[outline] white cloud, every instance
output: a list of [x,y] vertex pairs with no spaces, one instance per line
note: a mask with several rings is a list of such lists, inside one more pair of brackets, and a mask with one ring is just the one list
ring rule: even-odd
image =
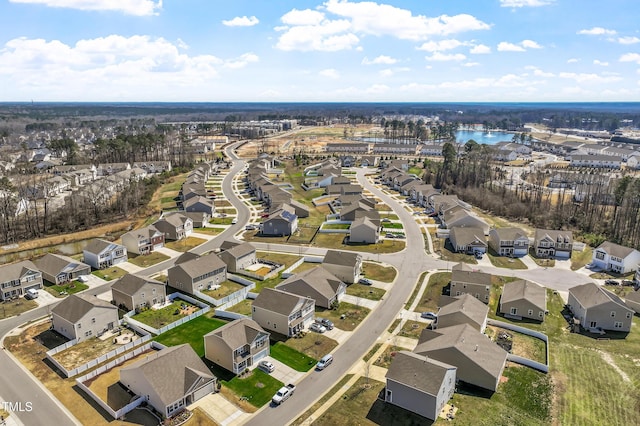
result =
[[[51,99],[101,99],[110,100],[138,98],[151,100],[157,96],[159,88],[173,87],[176,93],[183,92],[182,96],[194,97],[202,93],[202,87],[214,82],[227,69],[237,69],[259,60],[258,56],[252,53],[246,53],[235,58],[225,60],[212,55],[188,55],[180,48],[181,42],[171,42],[165,39],[141,35],[126,37],[118,35],[80,40],[73,44],[66,44],[58,40],[15,38],[0,46],[0,81],[13,88],[15,93],[25,93],[25,97],[45,96]],[[144,98],[145,92],[152,99]]]
[[397,63],[397,59],[385,55],[381,55],[371,60],[365,57],[362,61],[363,66],[364,65],[373,65],[382,64],[389,65]]
[[470,50],[470,54],[487,54],[491,53],[491,48],[488,46],[481,44],[473,46]]
[[626,45],[640,43],[640,38],[633,36],[626,36],[622,37],[619,37],[617,40],[618,43]]
[[528,49],[540,49],[543,47],[534,41],[526,39],[521,41],[521,42],[516,44],[508,42],[500,42],[497,47],[498,52],[499,51],[524,52]]
[[114,11],[137,16],[145,16],[157,14],[162,8],[162,0],[92,0],[8,0],[14,3],[38,4],[56,8],[67,8],[88,11]]
[[468,67],[473,67],[478,66],[481,64],[477,62],[468,62],[464,64],[463,65],[463,66]]
[[601,61],[597,59],[596,58],[593,62],[594,65],[605,66],[609,66],[609,63],[604,61]]
[[433,41],[429,41],[422,44],[422,45],[416,48],[419,50],[423,50],[433,52],[451,50],[467,44],[454,39],[446,39],[448,40]]
[[518,45],[512,43],[506,42],[500,42],[497,47],[497,50],[500,51],[522,52],[526,51],[525,50],[524,48]]
[[593,27],[590,29],[584,29],[577,32],[577,34],[584,35],[615,35],[617,32],[614,30],[606,29],[602,27]]
[[324,14],[318,11],[310,10],[311,9],[301,10],[293,9],[281,17],[281,21],[287,25],[300,25],[304,26],[309,25],[317,25],[321,23],[324,19]]
[[341,76],[340,75],[338,71],[332,68],[328,69],[320,70],[319,75],[321,75],[321,76],[333,79],[337,79]]
[[623,79],[617,75],[601,75],[593,73],[576,73],[562,72],[558,75],[560,78],[571,79],[579,83],[609,83],[619,81]]
[[500,0],[501,7],[509,7],[513,8],[524,7],[536,7],[548,5],[553,3],[553,0]]
[[457,53],[459,54],[444,54],[440,52],[435,52],[430,56],[426,56],[425,59],[429,61],[461,61],[466,59],[466,56],[463,54]]
[[366,89],[365,92],[368,94],[381,94],[389,91],[391,89],[387,86],[382,84],[374,84]]
[[247,27],[257,25],[260,21],[254,16],[249,17],[245,16],[240,17],[235,17],[230,20],[222,20],[223,25],[231,27]]
[[525,66],[525,69],[533,72],[533,75],[539,77],[552,77],[556,76],[552,73],[544,71],[535,66]]
[[345,0],[328,0],[317,10],[292,10],[281,17],[283,25],[275,28],[283,33],[275,46],[280,49],[308,51],[315,50],[334,51],[356,48],[362,36],[387,36],[402,40],[420,41],[435,36],[444,36],[469,31],[491,29],[489,25],[468,14],[461,14],[453,16],[445,15],[430,17],[415,15],[411,11],[386,4],[381,4],[370,1],[356,2]]
[[640,64],[640,54],[636,53],[627,53],[623,55],[619,58],[620,63],[621,62],[635,62],[639,64]]
[[580,59],[576,58],[571,58],[567,60],[567,63],[576,63],[580,61]]
[[402,72],[407,72],[411,71],[411,68],[405,67],[398,67],[394,68],[389,68],[379,71],[379,75],[383,77],[389,77],[395,74]]

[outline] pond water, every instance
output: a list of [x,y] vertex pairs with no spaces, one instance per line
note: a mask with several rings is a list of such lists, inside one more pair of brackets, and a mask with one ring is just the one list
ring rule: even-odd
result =
[[514,133],[510,132],[494,131],[490,132],[467,130],[460,130],[456,132],[456,141],[463,144],[472,139],[481,144],[493,145],[505,141],[511,141],[513,137]]

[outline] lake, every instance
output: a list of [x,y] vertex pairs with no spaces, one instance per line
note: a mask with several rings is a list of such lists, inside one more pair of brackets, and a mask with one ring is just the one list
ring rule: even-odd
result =
[[512,141],[514,133],[510,132],[496,132],[498,131],[489,132],[466,130],[457,130],[456,133],[456,141],[463,144],[472,139],[481,144],[493,145],[499,142],[506,141]]

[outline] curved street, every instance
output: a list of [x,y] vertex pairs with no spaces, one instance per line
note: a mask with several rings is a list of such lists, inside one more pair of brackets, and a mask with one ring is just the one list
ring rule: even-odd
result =
[[[399,314],[423,271],[448,268],[454,263],[436,259],[425,252],[423,235],[413,216],[398,202],[370,183],[365,176],[365,170],[359,169],[356,175],[359,183],[389,206],[404,224],[406,239],[406,248],[400,252],[388,254],[361,253],[364,259],[381,261],[393,265],[398,271],[396,282],[379,303],[374,314],[370,314],[352,334],[350,338],[335,350],[333,367],[321,372],[310,372],[298,385],[297,390],[284,407],[265,407],[246,424],[252,425],[285,424],[294,420],[336,383],[359,361]],[[0,354],[0,361],[4,367],[0,379],[0,399],[9,402],[32,402],[34,410],[14,413],[25,425],[48,424],[63,425],[80,424],[24,367],[16,365],[13,357],[3,350]],[[233,190],[233,178],[245,168],[245,162],[238,158],[233,151],[241,142],[227,146],[226,153],[233,161],[233,166],[222,182],[223,193],[237,210],[237,224],[231,226],[215,238],[191,251],[201,254],[219,247],[222,241],[233,238],[248,222],[250,215],[249,209],[238,197]],[[539,268],[527,270],[515,270],[481,266],[481,271],[502,275],[510,275],[535,281],[552,289],[564,291],[573,286],[592,280],[585,275],[561,268]],[[19,316],[0,321],[0,337],[24,323],[47,316],[55,303],[25,313]],[[259,249],[304,254],[323,255],[326,248],[263,243],[253,243]],[[153,275],[172,266],[174,261],[168,260],[141,271],[142,275]],[[110,282],[87,290],[97,294],[109,290]]]

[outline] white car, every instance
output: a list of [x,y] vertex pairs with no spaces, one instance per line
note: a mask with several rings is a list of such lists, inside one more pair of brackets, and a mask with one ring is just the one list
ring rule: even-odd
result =
[[265,360],[261,361],[260,360],[258,367],[264,371],[268,373],[270,373],[274,371],[275,369],[275,365],[269,361]]
[[233,218],[231,222],[232,226],[233,225],[237,224],[238,221],[237,218]]
[[84,283],[88,282],[89,281],[89,277],[86,275],[80,275],[79,277],[78,275],[77,281]]
[[318,323],[314,323],[308,328],[312,331],[319,333],[324,333],[328,330],[324,326]]

